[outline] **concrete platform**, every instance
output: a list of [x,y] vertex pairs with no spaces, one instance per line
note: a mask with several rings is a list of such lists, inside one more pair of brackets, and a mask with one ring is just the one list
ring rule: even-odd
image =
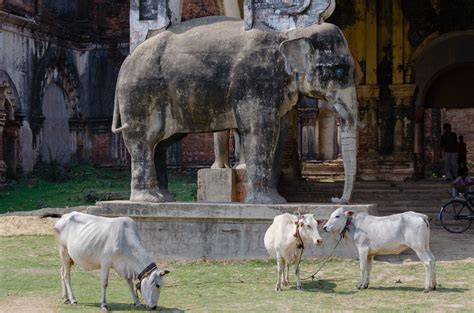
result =
[[[294,213],[299,207],[302,213],[313,213],[317,219],[327,219],[331,212],[342,205],[298,203],[271,205],[262,205],[235,203],[139,203],[126,201],[99,202],[88,208],[88,213],[108,217],[129,216],[137,222],[144,245],[153,255],[154,259],[167,260],[194,260],[202,258],[211,259],[240,259],[267,258],[268,254],[264,246],[264,234],[275,216],[286,212]],[[325,244],[321,247],[306,247],[305,256],[326,256],[331,252],[338,238],[320,231]],[[343,240],[334,255],[351,258],[357,257],[356,248]],[[377,216],[377,206],[372,204],[344,205],[355,212],[366,212]]]

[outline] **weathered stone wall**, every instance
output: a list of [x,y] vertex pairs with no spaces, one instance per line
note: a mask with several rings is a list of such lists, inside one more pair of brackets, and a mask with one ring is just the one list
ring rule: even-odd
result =
[[[124,25],[129,23],[123,17],[123,12],[129,13],[124,1],[113,2],[108,11],[103,9],[107,6],[106,1],[87,2],[90,9],[95,8],[96,15],[89,14],[84,20],[83,4],[72,3],[46,2],[41,7],[30,1],[17,2],[8,0],[0,4],[0,80],[8,82],[7,92],[13,94],[16,102],[14,115],[18,125],[16,143],[19,172],[28,173],[40,161],[49,161],[49,150],[61,147],[61,151],[56,152],[52,151],[52,159],[65,155],[64,162],[88,161],[97,164],[126,164],[126,155],[118,151],[124,149],[122,143],[110,134],[110,127],[116,78],[121,64],[127,53],[127,45],[117,45],[125,33],[125,41],[128,41],[128,30]],[[91,42],[105,37],[108,44],[95,45]],[[96,25],[108,24],[107,29],[91,31]],[[25,19],[21,16],[31,16],[39,12],[44,14],[34,19]],[[63,112],[61,123],[57,123],[56,116],[59,111]],[[54,95],[48,91],[49,86],[54,86]],[[68,23],[69,27],[62,31],[63,23]],[[50,107],[53,102],[61,107],[56,108]],[[64,124],[61,129],[54,129],[60,124]],[[66,21],[66,17],[72,18]]]

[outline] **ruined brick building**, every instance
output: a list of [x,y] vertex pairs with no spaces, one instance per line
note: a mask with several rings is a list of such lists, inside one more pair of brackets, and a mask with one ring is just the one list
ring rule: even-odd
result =
[[[139,24],[153,18],[153,10],[156,0],[70,0],[0,0],[0,182],[29,172],[38,162],[56,160],[64,163],[85,161],[100,165],[127,165],[127,156],[119,136],[112,135],[110,128],[116,77],[121,63],[128,53],[130,40],[129,19],[135,10]],[[474,84],[474,2],[470,0],[337,0],[337,9],[329,21],[342,27],[356,60],[361,126],[359,133],[359,179],[401,180],[423,176],[437,170],[440,159],[439,143],[442,123],[450,122],[458,135],[463,135],[468,145],[470,163],[474,163],[474,99],[470,92]],[[320,102],[317,109],[312,102],[305,101],[292,114],[292,125],[286,149],[284,173],[294,175],[301,170],[305,176],[313,176],[325,169],[323,161],[332,162],[338,170],[338,118]],[[211,15],[242,16],[242,0],[177,0],[170,2],[173,22]],[[182,167],[209,165],[213,159],[213,134],[199,134],[188,136],[169,150],[169,164]]]

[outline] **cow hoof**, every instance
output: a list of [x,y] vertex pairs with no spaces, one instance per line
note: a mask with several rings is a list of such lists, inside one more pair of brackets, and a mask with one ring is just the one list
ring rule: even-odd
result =
[[296,287],[297,291],[303,291],[303,287],[302,286],[298,286]]
[[66,304],[70,304],[71,303],[69,299],[64,299],[64,302],[62,303]]
[[362,286],[363,289],[368,289],[368,285],[363,285],[365,286]]
[[104,312],[109,312],[109,310],[108,305],[104,304],[106,305],[101,305],[101,310]]
[[276,293],[277,292],[282,290],[281,286],[276,286],[275,289]]
[[282,284],[284,286],[288,286],[289,284],[289,282],[287,281],[283,281]]
[[141,303],[136,303],[138,304],[134,304],[134,307],[138,309],[139,309],[146,308],[144,307],[146,306]]
[[362,287],[362,285],[361,284],[357,284],[356,287],[357,289],[361,289]]
[[76,306],[78,304],[76,300],[73,300],[73,302],[72,300],[70,304]]

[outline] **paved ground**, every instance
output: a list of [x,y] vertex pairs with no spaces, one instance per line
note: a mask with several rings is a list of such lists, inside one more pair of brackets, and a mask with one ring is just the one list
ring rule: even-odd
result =
[[[441,227],[436,225],[436,222],[432,222],[430,246],[433,253],[439,261],[472,260],[474,263],[474,223],[469,230],[462,234],[452,234],[446,231]],[[75,207],[77,208],[55,209],[46,209],[29,212],[22,212],[17,215],[14,212],[7,215],[0,216],[0,236],[33,235],[45,235],[54,233],[52,229],[55,219],[51,218],[42,219],[38,216],[49,211],[60,212],[68,212],[74,210],[84,210],[88,207]],[[380,257],[377,259],[392,262],[419,261],[416,256],[410,249],[398,256]]]

